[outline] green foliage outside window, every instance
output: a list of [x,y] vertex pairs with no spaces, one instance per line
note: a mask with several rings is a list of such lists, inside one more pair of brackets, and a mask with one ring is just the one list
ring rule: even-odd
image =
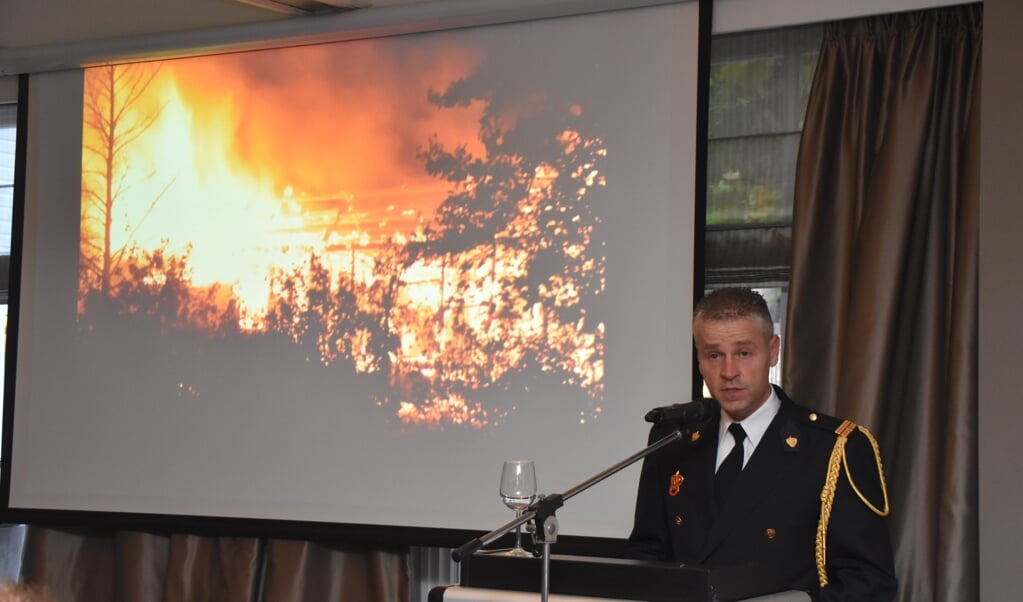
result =
[[796,30],[717,37],[713,40],[709,96],[708,192],[707,225],[714,226],[765,224],[791,224],[792,182],[802,122],[819,43],[819,31],[815,28],[801,28]]

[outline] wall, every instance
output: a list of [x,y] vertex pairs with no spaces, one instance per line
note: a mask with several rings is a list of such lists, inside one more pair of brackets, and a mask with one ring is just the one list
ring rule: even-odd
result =
[[981,600],[998,601],[1020,599],[1019,546],[1023,538],[1023,523],[1020,519],[1020,507],[1023,496],[1023,462],[1019,462],[1019,430],[1023,420],[1023,396],[1019,377],[1021,320],[1020,301],[1023,297],[1023,246],[1018,242],[1023,224],[1023,205],[1020,201],[1020,141],[1023,137],[1023,113],[1019,109],[1023,88],[1023,57],[1019,29],[1023,21],[1023,4],[1017,0],[985,0],[982,98],[980,246],[979,417],[980,540]]

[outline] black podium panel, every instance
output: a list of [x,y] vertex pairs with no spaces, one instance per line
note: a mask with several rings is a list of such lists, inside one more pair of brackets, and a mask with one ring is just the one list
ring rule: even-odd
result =
[[[550,560],[549,593],[655,602],[731,602],[778,592],[784,590],[755,565],[711,568],[697,565],[681,565],[673,563],[551,554]],[[467,587],[540,592],[542,577],[542,559],[500,556],[495,554],[478,553],[462,562],[460,585]]]

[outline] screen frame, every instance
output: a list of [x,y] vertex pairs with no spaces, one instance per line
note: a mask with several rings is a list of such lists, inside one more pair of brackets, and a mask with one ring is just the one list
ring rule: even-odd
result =
[[[268,537],[317,541],[340,541],[378,545],[414,545],[454,547],[479,534],[474,530],[264,519],[39,509],[10,506],[10,468],[18,339],[18,326],[26,188],[26,133],[29,123],[29,104],[30,74],[21,74],[18,87],[18,132],[15,174],[8,337],[6,364],[3,451],[3,471],[0,483],[0,518],[6,522],[81,529],[129,529],[160,533],[184,532],[202,535]],[[709,82],[712,0],[692,0],[698,2],[699,30],[697,69],[695,171],[692,299],[696,301],[702,294],[706,194],[707,101]],[[417,25],[417,32],[608,10],[611,3],[615,9],[676,3],[658,2],[598,3],[564,2],[536,3],[525,12],[495,11],[482,21],[479,15],[428,19]],[[564,536],[559,539],[558,550],[565,553],[595,553],[601,555],[616,555],[623,543],[620,539],[582,536]],[[232,41],[212,48],[178,49],[178,56],[206,53],[231,52],[257,44],[268,48],[297,43],[301,40],[273,32],[279,25],[271,24],[270,33],[263,41]],[[344,39],[357,39],[410,33],[411,25],[350,30],[344,33]],[[703,388],[693,359],[692,395],[698,397]],[[147,58],[139,54],[126,53],[122,58],[129,61]],[[247,38],[257,28],[245,28]],[[336,41],[338,33],[333,31],[331,38]],[[501,20],[492,21],[496,14]]]

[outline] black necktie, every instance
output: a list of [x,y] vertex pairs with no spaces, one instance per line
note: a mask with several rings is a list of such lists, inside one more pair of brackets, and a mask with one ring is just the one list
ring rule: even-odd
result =
[[719,507],[723,505],[729,494],[742,469],[744,452],[743,443],[746,436],[745,432],[739,423],[732,423],[728,430],[735,440],[735,445],[718,469],[715,480],[715,488],[716,500]]

